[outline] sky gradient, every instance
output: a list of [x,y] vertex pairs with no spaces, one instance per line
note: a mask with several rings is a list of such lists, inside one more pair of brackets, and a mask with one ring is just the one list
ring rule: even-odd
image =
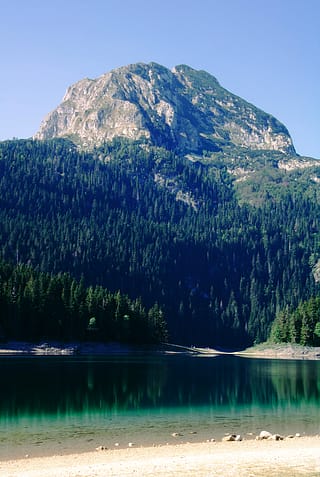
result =
[[1,65],[0,86],[0,140],[31,137],[38,129],[43,118],[60,103],[67,87],[85,77],[95,78],[112,69],[132,63],[153,61],[170,68],[179,64],[187,64],[193,68],[206,70],[217,78],[221,85],[279,119],[289,130],[298,154],[320,158],[319,112],[320,108],[319,76],[320,70],[320,0],[314,0],[140,0],[57,0],[53,1],[33,0],[4,0],[1,5],[0,50]]

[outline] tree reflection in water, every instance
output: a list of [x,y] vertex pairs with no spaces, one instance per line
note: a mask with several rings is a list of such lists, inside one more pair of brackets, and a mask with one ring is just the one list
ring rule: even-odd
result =
[[209,406],[213,408],[242,406],[278,408],[286,406],[297,406],[320,403],[320,361],[259,360],[231,357],[201,358],[176,356],[126,356],[106,358],[42,357],[26,358],[0,358],[1,373],[0,418],[5,420],[16,419],[21,416],[58,415],[98,412],[111,414],[146,409]]

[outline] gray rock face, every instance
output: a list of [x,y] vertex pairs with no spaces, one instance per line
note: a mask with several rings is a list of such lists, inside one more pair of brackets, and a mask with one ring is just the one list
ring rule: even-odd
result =
[[197,71],[185,65],[176,66],[172,71],[160,65],[153,63],[147,64],[139,63],[120,68],[107,73],[96,79],[84,79],[69,87],[60,105],[44,119],[35,139],[48,139],[56,137],[67,137],[83,147],[89,148],[111,140],[116,137],[135,139],[145,138],[158,145],[177,149],[182,152],[219,151],[229,147],[241,147],[257,150],[272,150],[294,155],[295,151],[288,131],[279,121],[221,87],[214,77],[203,71]]

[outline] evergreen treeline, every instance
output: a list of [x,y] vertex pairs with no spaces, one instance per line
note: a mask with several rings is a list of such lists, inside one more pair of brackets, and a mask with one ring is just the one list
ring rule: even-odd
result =
[[167,340],[166,324],[160,307],[156,304],[147,312],[143,306],[140,299],[132,300],[119,292],[113,293],[100,286],[84,286],[83,280],[77,281],[66,273],[55,275],[42,272],[37,272],[29,266],[23,265],[18,265],[14,267],[4,263],[0,263],[0,334],[9,339],[16,339],[34,341],[55,339],[64,341],[85,340],[114,341],[136,343],[156,343]]
[[191,162],[163,149],[118,140],[91,153],[79,152],[72,143],[60,140],[42,142],[27,140],[3,142],[0,146],[0,257],[11,264],[28,264],[39,271],[60,274],[67,272],[78,281],[83,275],[85,287],[106,286],[112,293],[118,290],[132,298],[140,296],[147,308],[158,302],[166,315],[171,340],[190,344],[243,346],[267,338],[276,313],[287,305],[292,307],[316,294],[316,285],[311,270],[318,254],[320,206],[298,190],[275,200],[268,199],[259,207],[239,205],[230,176],[221,162],[214,168]]
[[305,346],[320,346],[320,296],[313,297],[306,301],[300,303],[296,309],[290,311],[288,307],[278,313],[273,323],[270,336],[271,340],[277,343],[296,343]]

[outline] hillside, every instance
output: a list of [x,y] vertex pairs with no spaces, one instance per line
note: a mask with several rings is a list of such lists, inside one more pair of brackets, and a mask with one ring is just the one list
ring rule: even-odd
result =
[[[312,271],[319,257],[319,204],[303,190],[291,188],[277,200],[263,201],[259,207],[239,203],[232,178],[224,165],[214,168],[189,160],[163,148],[118,139],[91,152],[81,152],[70,142],[61,139],[48,141],[9,141],[0,144],[0,242],[1,258],[12,264],[26,264],[40,271],[53,273],[68,272],[76,279],[83,277],[86,286],[100,285],[114,292],[120,290],[134,299],[140,296],[147,309],[158,303],[167,318],[170,339],[180,343],[216,346],[220,345],[240,347],[267,338],[276,311],[288,305],[293,306],[315,294],[319,288]],[[1,278],[1,287],[10,287],[12,298],[16,296],[17,285]]]

